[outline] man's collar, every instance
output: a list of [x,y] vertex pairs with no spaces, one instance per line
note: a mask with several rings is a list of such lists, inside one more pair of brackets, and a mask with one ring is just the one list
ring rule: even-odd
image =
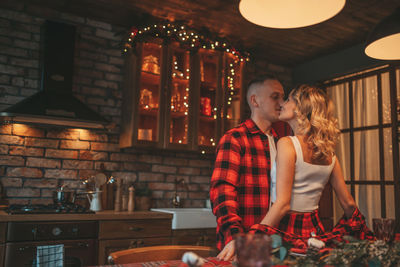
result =
[[[261,134],[265,135],[265,133],[260,130],[260,129],[255,123],[252,119],[247,119],[244,123],[247,128],[251,134]],[[274,138],[276,138],[278,137],[276,133],[272,127],[271,128],[271,133]]]

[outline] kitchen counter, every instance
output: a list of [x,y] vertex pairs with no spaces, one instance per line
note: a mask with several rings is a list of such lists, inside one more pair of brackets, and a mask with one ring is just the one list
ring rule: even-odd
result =
[[120,212],[116,212],[112,210],[106,210],[104,211],[97,212],[94,214],[81,214],[77,213],[73,214],[23,214],[9,215],[4,211],[0,211],[0,222],[27,221],[72,221],[76,220],[83,221],[96,220],[96,221],[119,220],[144,219],[172,219],[173,215],[168,213],[149,211],[142,211],[126,212],[128,211]]

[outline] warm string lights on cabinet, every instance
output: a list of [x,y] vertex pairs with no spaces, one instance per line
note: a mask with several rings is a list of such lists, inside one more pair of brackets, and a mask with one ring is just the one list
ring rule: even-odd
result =
[[[201,48],[205,49],[221,51],[228,54],[230,58],[225,76],[226,84],[227,96],[225,105],[231,106],[235,95],[235,71],[240,64],[245,61],[249,61],[249,55],[246,51],[241,51],[231,45],[225,38],[215,37],[208,34],[203,34],[183,24],[167,22],[163,22],[140,28],[133,27],[129,33],[129,36],[124,44],[124,53],[135,48],[137,43],[142,42],[147,42],[152,38],[160,38],[168,42],[178,42],[181,47],[187,50],[196,51]],[[178,106],[171,100],[171,112],[183,112],[187,117],[189,108],[189,87],[185,82],[186,86],[183,98],[179,102],[184,104]],[[184,71],[179,71],[179,63],[174,56],[173,63],[172,79],[190,79],[189,66],[185,66]],[[213,107],[212,119],[217,120],[219,115],[217,107]],[[188,130],[188,123],[186,120],[184,128],[185,133],[183,139],[186,138]],[[212,146],[216,146],[216,140],[210,137],[209,141]],[[177,143],[182,143],[186,140],[179,139]],[[225,114],[227,119],[231,119],[229,114]],[[224,116],[222,111],[219,117],[223,118]],[[206,152],[202,151],[203,155]]]
[[174,40],[179,42],[182,47],[189,49],[196,50],[200,48],[223,51],[234,55],[238,61],[249,61],[249,55],[247,52],[241,51],[231,45],[228,41],[223,38],[209,36],[205,34],[202,34],[195,30],[187,26],[178,23],[164,22],[141,28],[132,27],[127,40],[124,45],[124,53],[135,46],[137,42],[144,41],[150,37],[155,37],[167,40]]

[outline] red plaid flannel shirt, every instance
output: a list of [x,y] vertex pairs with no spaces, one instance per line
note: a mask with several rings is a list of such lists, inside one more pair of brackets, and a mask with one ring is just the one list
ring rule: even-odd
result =
[[[248,232],[251,226],[260,222],[268,211],[270,198],[270,167],[271,169],[268,138],[250,118],[243,123],[237,127],[228,131],[221,139],[217,148],[216,159],[210,187],[210,198],[213,208],[213,212],[217,218],[217,246],[220,250],[230,241],[233,239],[233,235],[244,232]],[[276,133],[272,130],[273,137],[277,138]]]

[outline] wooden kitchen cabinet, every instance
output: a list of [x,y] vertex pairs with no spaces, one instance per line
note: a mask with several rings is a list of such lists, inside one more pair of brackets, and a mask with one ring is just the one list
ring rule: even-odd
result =
[[242,87],[244,62],[237,61],[234,55],[220,51],[201,48],[197,51],[189,50],[181,47],[178,42],[164,42],[160,39],[155,38],[147,42],[138,44],[134,51],[128,51],[126,58],[126,78],[123,91],[122,118],[120,141],[120,146],[125,148],[133,146],[180,150],[191,150],[214,151],[219,139],[224,132],[238,125],[241,120],[245,102]]
[[171,219],[141,219],[139,220],[101,221],[99,223],[99,236],[98,264],[102,265],[107,263],[107,258],[110,253],[115,251],[138,247],[158,245],[165,245],[171,243]]
[[177,245],[194,245],[205,246],[216,247],[216,229],[214,228],[203,228],[201,229],[183,229],[173,230],[172,233],[172,244]]

